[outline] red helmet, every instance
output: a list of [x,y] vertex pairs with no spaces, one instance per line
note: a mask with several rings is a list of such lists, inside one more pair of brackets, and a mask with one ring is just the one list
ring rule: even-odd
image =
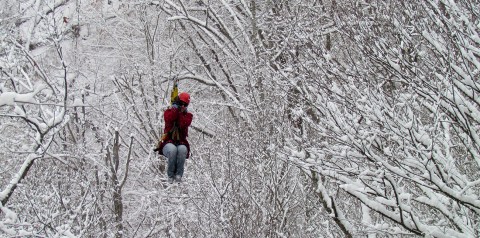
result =
[[190,102],[190,95],[187,93],[183,92],[178,95],[179,100],[187,104],[191,103]]

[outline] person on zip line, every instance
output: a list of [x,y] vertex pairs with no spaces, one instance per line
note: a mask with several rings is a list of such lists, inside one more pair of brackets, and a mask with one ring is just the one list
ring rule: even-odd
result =
[[188,133],[188,128],[191,124],[193,116],[192,113],[188,112],[187,108],[190,102],[190,94],[183,92],[173,99],[172,105],[163,113],[165,125],[162,140],[154,151],[156,151],[168,158],[168,169],[167,167],[168,182],[173,184],[173,181],[180,183],[183,177],[185,160],[189,157],[190,151],[189,141],[187,141]]

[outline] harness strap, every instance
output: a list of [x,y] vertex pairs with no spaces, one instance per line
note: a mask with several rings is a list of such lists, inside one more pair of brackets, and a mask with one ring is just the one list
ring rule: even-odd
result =
[[162,141],[164,141],[168,139],[170,137],[173,141],[178,142],[180,139],[180,133],[179,129],[177,125],[177,122],[174,122],[174,124],[171,130],[166,133],[165,132],[162,136]]

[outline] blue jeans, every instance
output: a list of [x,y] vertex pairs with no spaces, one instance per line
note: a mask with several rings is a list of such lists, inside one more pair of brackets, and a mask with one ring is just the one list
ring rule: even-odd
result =
[[171,143],[167,143],[164,147],[162,151],[164,156],[168,157],[168,166],[167,173],[168,177],[172,178],[176,176],[183,176],[184,170],[184,166],[187,155],[187,147],[184,145],[179,145],[177,146]]

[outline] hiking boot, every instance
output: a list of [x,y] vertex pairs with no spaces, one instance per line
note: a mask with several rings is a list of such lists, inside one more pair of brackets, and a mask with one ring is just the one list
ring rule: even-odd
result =
[[174,178],[173,177],[169,177],[168,179],[168,183],[172,184],[174,180]]
[[183,182],[182,181],[182,176],[178,175],[176,175],[175,180],[177,183]]

